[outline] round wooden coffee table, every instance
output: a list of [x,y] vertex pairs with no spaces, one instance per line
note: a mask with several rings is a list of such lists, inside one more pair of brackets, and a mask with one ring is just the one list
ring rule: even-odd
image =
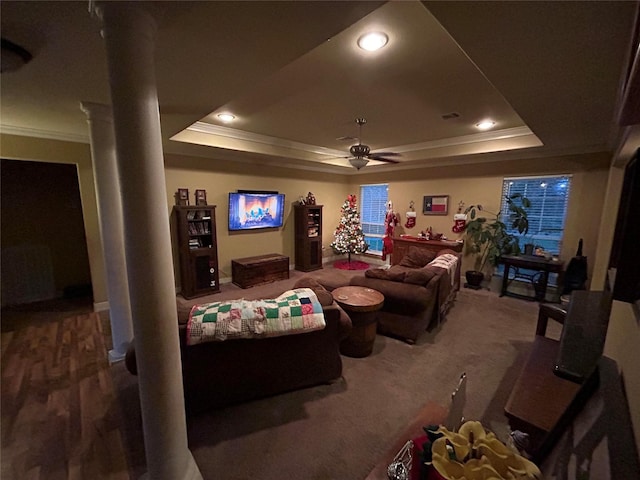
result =
[[360,358],[371,354],[375,339],[377,324],[377,311],[382,308],[384,301],[384,295],[376,290],[370,288],[358,286],[345,286],[333,289],[332,294],[335,301],[344,309],[351,319],[353,327],[350,334],[340,345],[340,351],[343,355]]

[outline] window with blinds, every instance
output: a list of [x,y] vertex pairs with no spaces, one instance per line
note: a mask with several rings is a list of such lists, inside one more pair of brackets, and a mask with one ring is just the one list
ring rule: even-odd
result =
[[[503,192],[501,210],[502,216],[501,220],[509,227],[509,233],[520,237],[520,248],[524,249],[524,244],[531,243],[553,254],[559,254],[561,249],[571,182],[571,176],[563,176],[524,177],[516,178],[505,178],[503,184]],[[520,235],[516,229],[511,229],[511,223],[508,217],[508,208],[505,197],[516,193],[520,193],[531,201],[531,207],[527,208],[529,224],[529,232],[525,235]]]
[[385,229],[384,221],[386,214],[386,206],[388,198],[388,184],[378,184],[376,185],[361,185],[360,190],[360,215],[363,232],[365,236],[365,240],[369,246],[368,253],[381,254],[383,246],[382,241]]

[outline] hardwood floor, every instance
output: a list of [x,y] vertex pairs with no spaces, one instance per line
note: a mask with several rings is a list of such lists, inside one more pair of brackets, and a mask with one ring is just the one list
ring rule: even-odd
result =
[[91,312],[91,303],[84,300],[56,300],[2,310],[1,359],[1,479],[121,479],[138,478],[131,475],[123,444],[123,418],[112,376],[113,367],[108,365],[107,352],[111,343],[108,316]]

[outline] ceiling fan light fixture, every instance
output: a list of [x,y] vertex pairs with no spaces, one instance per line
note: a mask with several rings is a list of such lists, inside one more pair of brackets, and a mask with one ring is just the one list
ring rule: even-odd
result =
[[362,144],[358,144],[350,147],[350,153],[355,157],[362,157],[367,156],[370,152],[370,147],[366,145]]
[[349,159],[349,163],[358,170],[359,170],[368,164],[369,160],[365,158],[359,157],[355,157],[357,158],[353,158]]
[[225,123],[229,123],[234,121],[236,119],[235,115],[228,113],[221,113],[217,115],[217,117],[218,119]]
[[365,50],[370,51],[374,51],[378,50],[383,47],[388,43],[388,37],[385,33],[379,32],[370,32],[359,37],[357,43],[359,47]]

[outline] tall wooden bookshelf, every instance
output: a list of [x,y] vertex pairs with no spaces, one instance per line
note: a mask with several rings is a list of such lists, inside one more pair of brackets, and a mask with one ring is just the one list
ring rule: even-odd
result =
[[173,209],[176,220],[181,280],[181,295],[187,299],[214,293],[219,291],[219,280],[215,212],[216,205],[208,205],[204,206],[174,206]]
[[322,205],[294,205],[295,231],[295,269],[301,271],[311,271],[323,268],[322,267]]

